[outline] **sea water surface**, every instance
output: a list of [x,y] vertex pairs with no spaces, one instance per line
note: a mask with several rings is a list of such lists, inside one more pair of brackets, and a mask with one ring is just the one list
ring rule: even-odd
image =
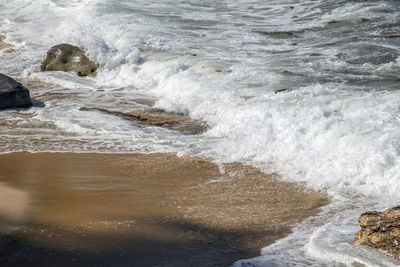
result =
[[[332,201],[319,214],[296,226],[293,234],[262,250],[260,257],[238,261],[235,266],[290,266],[353,265],[360,263],[369,266],[395,266],[396,262],[372,250],[351,245],[358,226],[357,219],[361,212],[373,209],[383,209],[400,204],[400,2],[395,0],[369,1],[345,0],[284,0],[280,1],[242,0],[219,1],[171,0],[73,0],[69,1],[53,0],[0,0],[0,32],[12,46],[8,51],[0,50],[0,72],[35,85],[31,90],[32,97],[45,102],[45,107],[36,107],[26,110],[9,110],[0,113],[0,152],[27,151],[37,152],[44,151],[122,153],[176,152],[183,155],[199,156],[218,162],[240,162],[258,167],[268,173],[277,171],[285,180],[302,183],[327,193]],[[141,127],[129,121],[93,110],[80,110],[83,106],[123,111],[153,107],[181,113],[206,122],[210,127],[204,134],[187,135],[171,130],[154,127]],[[68,43],[83,47],[89,58],[99,63],[100,67],[96,77],[80,77],[72,73],[40,72],[40,64],[48,48],[59,43]]]

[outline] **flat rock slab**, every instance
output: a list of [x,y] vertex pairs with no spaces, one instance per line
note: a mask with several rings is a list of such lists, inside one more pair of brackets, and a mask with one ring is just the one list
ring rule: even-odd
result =
[[89,107],[84,107],[80,110],[87,111],[97,111],[108,114],[117,116],[122,118],[136,122],[141,125],[146,126],[152,126],[163,127],[179,131],[185,134],[198,134],[202,133],[206,131],[208,127],[203,121],[195,120],[181,114],[168,112],[159,109],[139,110],[129,112],[125,112],[111,111],[106,109]]
[[0,74],[0,109],[15,108],[20,108],[29,107],[33,105],[31,100],[29,91],[20,83],[9,77],[2,74]]

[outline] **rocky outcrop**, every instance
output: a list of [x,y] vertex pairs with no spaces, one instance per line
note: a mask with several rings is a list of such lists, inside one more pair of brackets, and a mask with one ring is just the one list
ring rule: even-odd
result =
[[79,47],[67,44],[60,44],[50,48],[50,49],[47,53],[45,58],[41,65],[41,71],[69,71],[76,72],[80,76],[95,75],[98,65],[94,62],[89,60],[85,55],[84,51]]
[[0,74],[0,109],[24,107],[28,107],[32,106],[32,102],[29,91],[22,84],[7,76]]
[[361,228],[356,234],[355,238],[354,245],[366,245],[371,247],[380,249],[386,253],[391,255],[400,260],[400,206],[391,208],[383,212],[375,212],[377,211],[363,213],[359,218],[359,221]]

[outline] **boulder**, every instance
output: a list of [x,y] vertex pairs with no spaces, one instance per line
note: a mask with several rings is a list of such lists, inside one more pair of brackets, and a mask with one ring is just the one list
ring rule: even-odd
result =
[[363,213],[359,218],[359,222],[361,229],[356,234],[353,245],[364,245],[379,249],[388,254],[400,260],[400,206],[397,207],[391,208],[383,212],[377,212],[375,211]]
[[50,48],[50,49],[47,53],[45,58],[41,65],[41,71],[69,71],[76,72],[80,76],[95,75],[98,65],[94,62],[89,60],[85,55],[84,51],[79,47],[68,44],[60,44]]
[[22,84],[7,76],[0,74],[0,109],[24,107],[28,107],[32,106],[32,102],[29,91]]

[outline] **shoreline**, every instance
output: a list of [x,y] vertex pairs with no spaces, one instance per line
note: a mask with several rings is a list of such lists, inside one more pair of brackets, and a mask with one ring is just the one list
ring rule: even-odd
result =
[[[223,174],[218,165],[196,158],[178,157],[174,154],[104,154],[38,153],[19,152],[0,155],[0,192],[4,196],[0,208],[0,229],[3,233],[0,238],[0,263],[8,266],[44,264],[55,264],[65,266],[123,265],[132,264],[138,266],[227,266],[240,259],[253,257],[260,254],[260,249],[289,234],[293,224],[317,213],[320,207],[327,203],[326,197],[300,185],[281,181],[277,175],[267,175],[254,168],[235,163],[223,165]],[[15,198],[23,199],[16,203]]]

